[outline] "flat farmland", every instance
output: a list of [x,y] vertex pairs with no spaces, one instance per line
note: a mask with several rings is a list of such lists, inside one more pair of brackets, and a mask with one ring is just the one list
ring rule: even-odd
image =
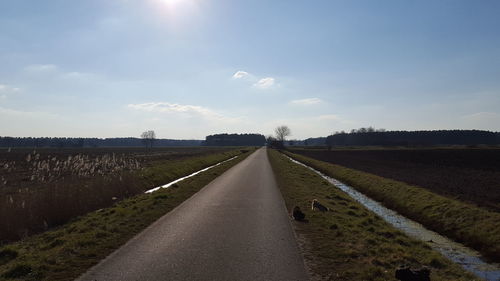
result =
[[500,149],[448,148],[441,149],[375,149],[371,150],[353,149],[317,150],[294,149],[293,152],[319,160],[378,175],[384,177],[423,187],[446,196],[473,203],[479,206],[498,211],[500,210]]
[[122,199],[141,193],[150,188],[167,183],[172,180],[239,154],[243,150],[232,147],[169,147],[148,149],[144,148],[79,148],[57,149],[52,148],[32,149],[21,148],[15,149],[0,148],[0,242],[13,241],[64,223],[72,218],[100,208],[106,207]]
[[151,149],[139,148],[67,148],[63,149],[51,148],[14,148],[10,149],[0,148],[0,194],[5,194],[23,188],[38,188],[52,182],[63,180],[69,180],[74,177],[80,180],[97,176],[110,176],[121,172],[132,171],[154,165],[159,161],[173,160],[188,157],[206,155],[229,150],[232,148],[210,147],[168,147]]

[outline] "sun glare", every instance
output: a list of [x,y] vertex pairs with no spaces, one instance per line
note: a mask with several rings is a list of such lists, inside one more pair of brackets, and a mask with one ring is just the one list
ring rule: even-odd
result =
[[173,28],[178,29],[182,26],[192,23],[192,19],[197,17],[199,11],[198,0],[151,0],[155,7],[156,13],[167,22],[169,27]]
[[162,0],[160,1],[167,5],[175,5],[183,1],[184,0]]
[[169,8],[175,8],[183,4],[186,4],[187,1],[190,1],[188,0],[159,0],[160,3],[168,7]]
[[188,11],[193,9],[196,5],[196,0],[154,0],[155,3],[156,1],[157,8],[158,6],[161,10],[165,9],[169,11],[170,12],[180,13],[184,13]]

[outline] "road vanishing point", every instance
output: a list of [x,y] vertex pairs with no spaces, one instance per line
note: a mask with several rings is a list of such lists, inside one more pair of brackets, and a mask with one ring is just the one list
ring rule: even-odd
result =
[[93,281],[118,280],[122,281],[173,280],[288,280],[309,280],[294,234],[283,199],[277,185],[265,148],[261,148],[214,180],[197,193],[173,210],[162,217],[76,280],[83,281]]

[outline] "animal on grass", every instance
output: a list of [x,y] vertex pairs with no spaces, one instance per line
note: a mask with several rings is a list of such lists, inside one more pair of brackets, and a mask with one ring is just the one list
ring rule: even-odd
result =
[[306,215],[301,211],[300,207],[296,206],[293,209],[292,213],[292,217],[296,220],[298,221],[302,221],[304,220]]
[[430,281],[430,269],[425,267],[418,269],[411,269],[410,267],[406,266],[402,266],[397,269],[395,273],[395,278],[402,281]]
[[322,212],[325,212],[329,210],[328,208],[320,203],[319,202],[317,199],[314,199],[312,202],[311,209],[314,211],[316,209]]

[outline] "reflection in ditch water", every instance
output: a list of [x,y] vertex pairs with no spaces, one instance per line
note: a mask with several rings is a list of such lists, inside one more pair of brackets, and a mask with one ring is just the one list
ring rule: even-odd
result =
[[412,237],[426,242],[430,246],[441,253],[455,263],[459,264],[467,270],[484,279],[490,281],[500,281],[500,264],[487,263],[483,260],[480,253],[459,243],[453,241],[433,231],[427,229],[422,225],[401,215],[396,212],[385,207],[347,185],[287,156],[293,162],[303,166],[315,172],[346,193],[354,199],[395,227]]
[[189,175],[178,179],[158,187],[145,191],[145,193],[151,193],[158,190],[163,188],[167,188],[181,181],[194,176],[200,173],[208,170],[212,168],[220,165],[224,163],[232,160],[238,157],[239,156],[235,156],[231,158],[208,167],[193,173]]

